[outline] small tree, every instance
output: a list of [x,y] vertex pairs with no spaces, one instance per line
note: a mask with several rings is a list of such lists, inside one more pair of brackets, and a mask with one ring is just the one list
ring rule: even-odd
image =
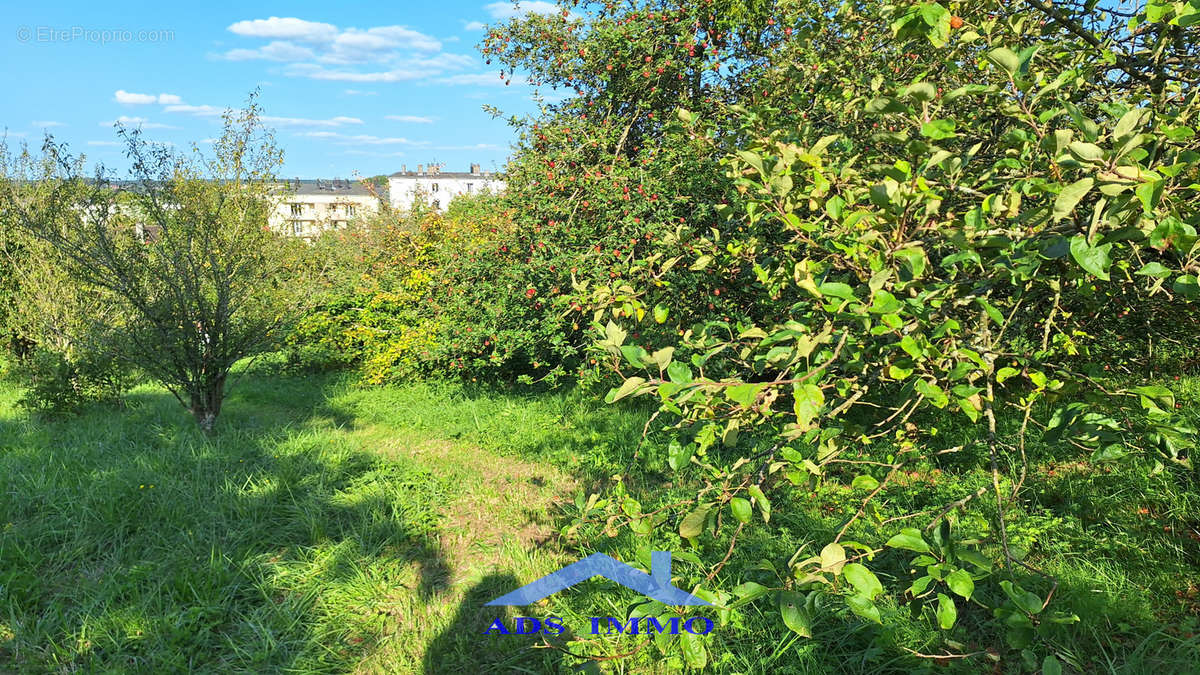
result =
[[267,222],[280,188],[273,175],[283,158],[270,131],[261,124],[260,110],[252,97],[245,109],[225,112],[223,133],[207,157],[194,147],[189,155],[175,154],[169,147],[145,141],[137,130],[119,129],[131,161],[130,180],[114,182],[102,167],[91,179],[82,175],[82,163],[48,137],[40,158],[25,152],[15,159],[4,152],[3,164],[13,176],[0,189],[0,217],[4,229],[21,231],[49,245],[55,263],[110,311],[91,311],[68,329],[70,341],[104,351],[158,379],[191,412],[204,432],[211,432],[220,412],[234,363],[272,348],[283,324],[297,313],[309,293],[300,272],[300,244],[272,233]]

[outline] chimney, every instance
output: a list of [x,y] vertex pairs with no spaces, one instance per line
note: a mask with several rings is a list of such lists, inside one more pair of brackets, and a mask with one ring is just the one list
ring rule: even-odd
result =
[[406,164],[402,164],[400,173],[402,174],[406,174],[407,172],[407,168]]
[[480,164],[476,163],[472,163],[470,166],[470,173],[473,175],[480,175],[481,169]]
[[419,163],[416,167],[416,171],[417,175],[422,175],[423,173],[423,165]]

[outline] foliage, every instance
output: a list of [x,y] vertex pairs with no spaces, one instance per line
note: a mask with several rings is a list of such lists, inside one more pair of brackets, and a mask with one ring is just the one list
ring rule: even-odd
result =
[[460,337],[480,329],[455,303],[451,280],[460,260],[489,245],[498,232],[507,227],[507,219],[494,194],[482,193],[457,197],[442,215],[418,202],[406,214],[383,213],[350,229],[327,233],[314,244],[314,256],[332,262],[328,267],[318,304],[293,327],[286,340],[290,365],[306,370],[358,368],[365,382],[376,384],[399,381],[420,374],[444,373],[459,369]]
[[123,395],[136,381],[126,366],[99,352],[84,352],[72,360],[60,352],[38,347],[30,356],[21,362],[19,370],[29,385],[19,402],[22,407],[40,413],[59,416],[77,412],[88,403],[121,405]]
[[[631,284],[577,285],[578,301],[594,311],[597,356],[623,377],[607,399],[654,395],[680,431],[668,454],[672,470],[702,477],[705,488],[673,509],[643,517],[638,503],[616,498],[606,508],[639,535],[670,527],[694,546],[733,530],[730,552],[745,529],[769,523],[778,497],[840,482],[861,493],[826,546],[794,556],[771,582],[711,591],[740,605],[769,592],[778,600],[784,625],[806,637],[820,597],[833,594],[866,622],[881,623],[886,596],[953,635],[959,612],[973,605],[987,609],[1016,651],[1076,618],[1052,609],[1055,580],[1027,562],[1006,530],[1027,478],[1027,438],[1040,436],[1092,462],[1141,461],[1194,475],[1195,427],[1180,414],[1173,391],[1135,376],[1149,360],[1146,349],[1119,363],[1084,328],[1096,313],[1134,307],[1146,318],[1142,338],[1196,334],[1200,157],[1196,132],[1200,90],[1179,60],[1194,57],[1196,3],[1150,4],[1130,20],[1131,31],[1090,13],[1035,3],[1017,9],[996,3],[842,6],[811,31],[800,25],[784,53],[825,72],[810,84],[808,114],[800,118],[771,104],[731,106],[738,122],[680,110],[680,122],[719,151],[723,136],[748,139],[723,162],[739,196],[721,210],[722,222],[646,249]],[[880,514],[899,477],[965,452],[990,469],[992,484],[887,520]],[[662,283],[670,269],[684,265],[723,281],[738,308],[692,323],[667,319],[697,304],[691,288]],[[982,427],[968,443],[953,443],[937,430],[948,414]],[[994,501],[982,532],[964,534],[960,515],[985,498]],[[926,573],[885,587],[877,570],[895,574],[896,558]],[[997,432],[997,409],[1016,410],[1022,422],[1006,437]],[[907,526],[918,515],[933,516],[926,528]]]
[[66,337],[70,343],[114,356],[119,361],[136,366],[168,387],[205,430],[212,430],[226,394],[228,373],[235,362],[268,349],[308,292],[304,267],[297,265],[296,244],[268,231],[267,222],[277,188],[272,173],[281,160],[270,134],[261,127],[258,106],[251,100],[245,110],[226,112],[224,134],[214,145],[214,156],[176,156],[165,147],[142,141],[139,132],[122,131],[132,163],[132,181],[114,183],[101,168],[93,179],[82,176],[80,163],[48,138],[40,158],[27,153],[4,160],[12,175],[2,194],[4,228],[20,230],[49,246],[54,255],[53,262],[98,310],[76,316],[81,328]]

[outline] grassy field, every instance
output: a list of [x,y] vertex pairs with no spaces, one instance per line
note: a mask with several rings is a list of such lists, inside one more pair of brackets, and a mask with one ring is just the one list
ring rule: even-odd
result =
[[[593,550],[636,561],[653,547],[684,551],[678,539],[648,542],[624,533],[610,539],[599,525],[585,527],[575,541],[562,538],[577,499],[621,476],[646,506],[666,502],[691,487],[665,472],[665,451],[652,441],[630,462],[647,416],[644,410],[607,408],[578,393],[498,394],[433,384],[363,389],[338,376],[292,378],[258,372],[247,376],[228,403],[216,438],[203,437],[169,395],[152,385],[135,389],[123,411],[95,407],[65,421],[32,418],[17,408],[18,385],[0,383],[0,671],[27,672],[552,672],[677,672],[679,665],[644,648],[646,636],[604,638],[567,634],[546,644],[530,636],[483,636],[495,614],[482,604]],[[1039,448],[1023,514],[1011,530],[1037,563],[1059,578],[1058,607],[1081,617],[1051,640],[1069,672],[1200,673],[1197,616],[1200,612],[1200,493],[1186,477],[1141,465],[1116,473]],[[784,630],[769,602],[734,615],[707,638],[712,671],[724,673],[947,672],[1022,672],[1020,660],[929,661],[911,654],[938,645],[937,630],[893,606],[882,627],[864,624],[832,604],[817,623],[815,639],[802,640]],[[860,496],[833,489],[815,494],[779,494],[773,530],[752,534],[737,550],[742,559],[778,565],[803,547],[827,541],[838,522],[827,514]],[[585,629],[588,616],[624,616],[634,596],[596,579],[521,613],[564,616],[569,629]],[[973,490],[988,478],[965,458],[889,494],[896,509],[943,502]],[[955,638],[967,648],[989,646],[988,615],[964,610]],[[703,570],[679,556],[675,571],[683,588],[703,577]],[[1191,406],[1200,398],[1200,382],[1175,383]],[[590,662],[572,655],[613,656],[631,652],[627,659]],[[704,557],[719,560],[722,541]]]

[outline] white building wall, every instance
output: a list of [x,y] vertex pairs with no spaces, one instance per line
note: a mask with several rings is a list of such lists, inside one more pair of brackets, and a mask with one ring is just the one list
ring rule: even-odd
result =
[[411,208],[418,194],[424,194],[426,203],[444,213],[453,197],[465,194],[473,194],[488,190],[494,193],[503,191],[506,183],[493,175],[431,174],[416,175],[395,176],[389,177],[389,187],[390,199],[393,209],[406,210]]

